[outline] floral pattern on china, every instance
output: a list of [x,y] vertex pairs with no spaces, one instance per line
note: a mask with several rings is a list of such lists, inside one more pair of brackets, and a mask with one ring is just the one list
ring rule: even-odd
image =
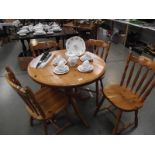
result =
[[69,38],[66,42],[66,48],[67,52],[65,54],[68,56],[80,56],[84,54],[86,50],[85,42],[84,41],[81,37],[76,36]]

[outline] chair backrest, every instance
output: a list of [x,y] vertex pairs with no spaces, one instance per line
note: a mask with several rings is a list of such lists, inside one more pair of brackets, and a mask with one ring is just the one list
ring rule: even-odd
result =
[[128,57],[124,71],[120,84],[122,86],[128,87],[130,89],[135,93],[144,101],[150,93],[151,92],[155,85],[155,61],[152,61],[151,59],[144,56],[136,56],[134,55],[130,52]]
[[32,90],[28,87],[22,87],[20,83],[15,76],[15,75],[11,69],[9,69],[11,68],[7,66],[6,69],[6,76],[5,74],[6,79],[9,84],[18,94],[24,101],[30,110],[38,116],[43,116],[41,117],[45,118],[45,115],[43,111],[39,105]]
[[33,57],[35,57],[39,55],[45,51],[48,50],[56,49],[58,46],[58,44],[54,41],[44,41],[42,42],[37,42],[35,45],[31,44],[30,46],[32,53]]
[[89,39],[86,43],[86,44],[88,48],[88,49],[91,48],[90,50],[92,50],[92,52],[96,54],[102,58],[103,58],[105,62],[106,62],[108,54],[110,49],[111,44],[110,40],[109,42],[101,40]]
[[7,74],[7,78],[15,84],[19,86],[23,86],[21,84],[15,76],[15,75],[9,66],[6,66],[5,71],[6,69]]

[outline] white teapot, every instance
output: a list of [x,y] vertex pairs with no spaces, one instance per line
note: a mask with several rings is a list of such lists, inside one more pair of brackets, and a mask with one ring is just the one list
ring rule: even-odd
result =
[[75,56],[71,56],[68,58],[68,62],[70,66],[75,66],[77,63],[79,57]]

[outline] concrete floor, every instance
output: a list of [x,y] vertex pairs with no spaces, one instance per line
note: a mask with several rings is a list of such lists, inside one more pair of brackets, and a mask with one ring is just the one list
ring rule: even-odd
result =
[[[29,124],[29,116],[25,108],[24,104],[22,100],[7,83],[4,77],[4,69],[6,65],[10,65],[21,82],[22,83],[31,87],[34,91],[38,89],[39,85],[32,81],[29,77],[25,71],[21,71],[18,65],[17,60],[18,55],[21,50],[21,46],[20,42],[16,41],[9,43],[0,48],[0,91],[1,89],[0,96],[0,135],[37,135],[43,134],[42,125],[41,123],[36,121],[34,126],[32,128]],[[83,102],[82,101],[78,101],[79,106],[81,111],[90,125],[90,128],[85,128],[74,114],[72,109],[70,107],[70,116],[74,124],[68,128],[61,134],[68,135],[88,135],[111,134],[114,122],[114,119],[109,112],[101,112],[97,117],[93,117],[92,113],[93,114],[95,106],[95,97]],[[104,85],[110,84],[119,83],[123,70],[126,59],[128,54],[128,50],[122,45],[118,44],[112,44],[108,58],[106,72],[104,80]],[[139,115],[139,124],[137,128],[123,133],[124,134],[155,134],[155,106],[154,101],[155,89],[147,99],[144,107],[140,110]],[[127,113],[123,115],[123,120],[127,121],[131,121],[133,118],[133,113]],[[54,128],[49,124],[49,134],[54,134],[55,132]],[[105,105],[107,102],[105,100]]]

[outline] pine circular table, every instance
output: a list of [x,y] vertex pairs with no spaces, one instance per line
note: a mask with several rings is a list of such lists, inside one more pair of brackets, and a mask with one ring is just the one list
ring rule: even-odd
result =
[[[70,67],[70,69],[68,73],[62,75],[58,75],[53,72],[54,67],[55,67],[52,63],[53,58],[45,67],[41,68],[32,68],[29,63],[28,69],[28,73],[31,78],[36,82],[40,84],[52,87],[63,88],[67,90],[66,92],[70,92],[69,99],[73,101],[71,103],[72,105],[74,110],[79,118],[83,123],[84,125],[88,127],[89,126],[88,124],[83,117],[79,109],[75,99],[73,94],[72,93],[73,88],[75,88],[86,85],[96,82],[96,102],[98,102],[98,80],[104,75],[105,69],[105,64],[104,60],[95,54],[91,53],[88,53],[93,57],[93,61],[91,63],[94,67],[93,71],[88,73],[82,73],[77,70],[77,66],[81,64],[82,63],[79,59],[77,65],[74,67]],[[65,58],[66,58],[65,52],[67,51],[65,50],[60,50],[56,51],[52,51],[51,53],[55,56],[60,55]]]

